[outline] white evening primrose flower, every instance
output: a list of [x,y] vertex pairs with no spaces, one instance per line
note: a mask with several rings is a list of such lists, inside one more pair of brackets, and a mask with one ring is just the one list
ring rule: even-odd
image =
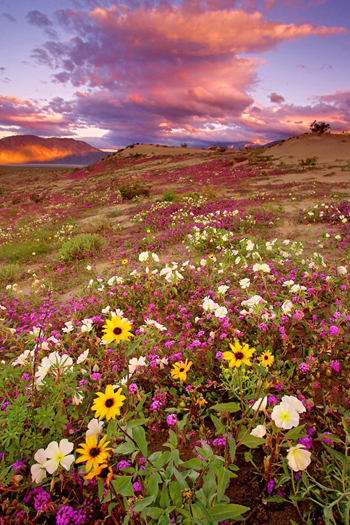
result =
[[156,253],[152,253],[152,257],[155,262],[159,262],[159,258],[157,254]]
[[283,282],[282,286],[285,287],[291,287],[294,283],[294,281],[292,280],[287,280]]
[[79,406],[83,401],[84,397],[81,393],[77,392],[75,392],[72,397],[72,404],[76,406]]
[[281,310],[282,308],[283,313],[288,314],[290,313],[293,308],[293,304],[290,300],[286,300],[282,305]]
[[311,462],[311,453],[307,450],[305,448],[302,444],[299,444],[294,447],[290,448],[287,455],[287,459],[289,467],[295,472],[298,472],[307,468]]
[[73,331],[74,327],[73,323],[71,322],[73,321],[69,321],[65,323],[65,328],[62,328],[62,332],[67,333],[69,333]]
[[257,411],[264,411],[266,408],[268,399],[266,395],[264,398],[259,398],[252,406],[252,410]]
[[252,251],[254,248],[255,244],[250,240],[248,240],[246,246],[247,251]]
[[220,285],[218,288],[218,293],[220,294],[224,294],[229,288],[229,286],[224,285]]
[[266,435],[266,427],[264,423],[263,425],[259,425],[250,432],[250,436],[251,435],[255,437],[262,438]]
[[124,318],[125,316],[124,317],[124,312],[120,309],[116,309],[115,311],[111,311],[111,316],[114,317],[118,316],[119,317]]
[[142,356],[139,358],[132,358],[129,362],[128,366],[129,370],[129,374],[133,374],[135,371],[137,367],[142,367],[146,366],[146,359]]
[[101,313],[106,314],[109,312],[111,307],[108,305],[107,307],[101,310]]
[[148,259],[149,255],[148,251],[140,253],[139,257],[139,261],[141,262],[145,262]]
[[203,268],[205,266],[207,261],[205,259],[201,259],[200,264]]
[[57,470],[60,465],[68,471],[69,471],[71,465],[75,459],[74,455],[69,453],[73,450],[73,444],[66,439],[62,439],[59,444],[55,441],[51,442],[47,447],[45,451],[46,457],[49,459],[42,465],[51,475]]
[[244,289],[248,288],[250,285],[250,279],[248,278],[243,278],[245,279],[241,279],[239,282],[241,288]]
[[89,272],[90,271],[92,270],[92,266],[91,265],[87,265],[86,268]]
[[241,305],[250,307],[257,306],[261,304],[265,304],[266,302],[262,297],[258,295],[255,295],[250,298],[246,300],[241,302]]
[[81,364],[82,363],[86,360],[89,353],[89,349],[88,349],[81,354],[79,356],[77,359],[77,364]]
[[218,319],[224,318],[226,317],[228,312],[226,307],[221,306],[217,306],[217,308],[215,310],[215,317],[220,318]]
[[42,482],[46,477],[46,469],[44,466],[47,460],[47,457],[44,449],[42,448],[38,450],[34,456],[34,459],[37,463],[31,466],[31,469],[32,481],[38,484]]
[[85,332],[87,333],[91,331],[92,327],[93,320],[91,319],[83,319],[82,322],[81,328],[81,332]]
[[337,267],[337,270],[339,274],[343,276],[347,274],[347,268],[344,266],[341,266]]
[[210,297],[206,296],[204,299],[202,306],[202,308],[206,311],[212,312],[213,311],[216,309],[216,304]]
[[42,386],[42,381],[45,377],[50,369],[52,365],[52,364],[48,357],[44,357],[41,362],[41,364],[38,368],[35,374],[35,381],[38,386]]
[[272,412],[271,417],[277,427],[285,429],[290,429],[299,425],[299,414],[293,407],[293,406],[286,402],[281,402],[280,404],[275,406]]
[[300,414],[306,412],[306,409],[302,402],[294,396],[292,396],[284,395],[282,398],[282,402],[289,403],[294,409],[294,410]]
[[88,430],[86,432],[86,436],[89,437],[93,435],[97,436],[101,434],[103,430],[104,422],[94,418],[89,422],[87,426]]
[[30,351],[31,350],[25,350],[12,364],[12,366],[20,365],[24,365],[29,363],[33,359],[30,359],[34,357],[34,350]]

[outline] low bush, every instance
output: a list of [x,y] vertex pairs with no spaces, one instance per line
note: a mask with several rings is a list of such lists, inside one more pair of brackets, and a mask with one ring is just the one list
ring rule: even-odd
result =
[[10,263],[0,267],[0,283],[2,284],[6,284],[13,283],[17,280],[20,275],[21,271],[20,265],[16,263]]
[[135,182],[130,182],[125,184],[119,188],[122,198],[127,200],[131,200],[135,198],[135,197],[142,196],[149,197],[150,195],[150,189],[148,186],[144,186],[140,181],[133,181]]
[[85,234],[81,234],[74,237],[70,240],[64,243],[59,251],[57,256],[58,260],[69,261],[76,259],[80,259],[84,258],[88,254],[94,252],[100,249],[103,245],[105,241],[100,235],[96,234],[91,234],[87,233]]

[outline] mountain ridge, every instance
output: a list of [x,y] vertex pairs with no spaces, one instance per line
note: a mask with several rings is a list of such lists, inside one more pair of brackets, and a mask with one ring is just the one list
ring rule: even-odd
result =
[[107,156],[110,152],[105,152],[94,147],[83,141],[69,138],[44,138],[33,135],[15,135],[0,139],[0,164],[48,163],[85,164],[90,164],[96,162]]

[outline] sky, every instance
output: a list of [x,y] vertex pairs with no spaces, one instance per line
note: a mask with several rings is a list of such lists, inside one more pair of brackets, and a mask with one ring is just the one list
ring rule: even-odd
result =
[[128,0],[121,3],[110,0],[0,0],[0,138],[18,134],[33,134],[43,137],[67,137],[84,140],[94,146],[106,150],[115,150],[135,142],[206,147],[213,144],[229,144],[241,141],[261,144],[307,132],[314,120],[328,122],[334,132],[350,131],[350,0]]

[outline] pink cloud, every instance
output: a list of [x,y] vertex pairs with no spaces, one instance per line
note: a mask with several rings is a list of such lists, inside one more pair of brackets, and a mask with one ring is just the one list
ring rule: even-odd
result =
[[[89,0],[90,11],[62,10],[56,14],[56,20],[72,36],[65,42],[50,41],[34,50],[33,55],[39,62],[52,68],[54,81],[65,84],[69,82],[78,89],[75,98],[69,102],[57,97],[46,106],[39,107],[27,101],[13,102],[5,113],[9,125],[16,122],[23,127],[27,124],[29,129],[57,129],[66,134],[80,126],[97,127],[110,130],[107,138],[111,143],[121,145],[132,142],[188,140],[191,135],[200,141],[235,140],[248,136],[255,137],[258,133],[270,140],[272,133],[287,134],[295,129],[304,132],[307,119],[318,119],[322,108],[327,116],[336,102],[329,100],[317,100],[303,114],[303,109],[286,104],[282,96],[274,92],[270,96],[271,102],[279,106],[262,108],[254,105],[253,90],[258,82],[258,68],[264,63],[262,58],[245,56],[271,50],[281,43],[311,36],[325,37],[345,33],[345,29],[338,27],[317,27],[311,24],[285,24],[268,20],[254,8],[251,12],[232,8],[236,3],[228,0],[184,1],[179,5],[163,0],[159,6],[155,0],[144,2],[135,0],[107,8],[97,6],[95,0]],[[88,5],[76,0],[73,5]],[[341,119],[339,110],[333,119]],[[27,121],[21,121],[21,115],[27,115]]]

